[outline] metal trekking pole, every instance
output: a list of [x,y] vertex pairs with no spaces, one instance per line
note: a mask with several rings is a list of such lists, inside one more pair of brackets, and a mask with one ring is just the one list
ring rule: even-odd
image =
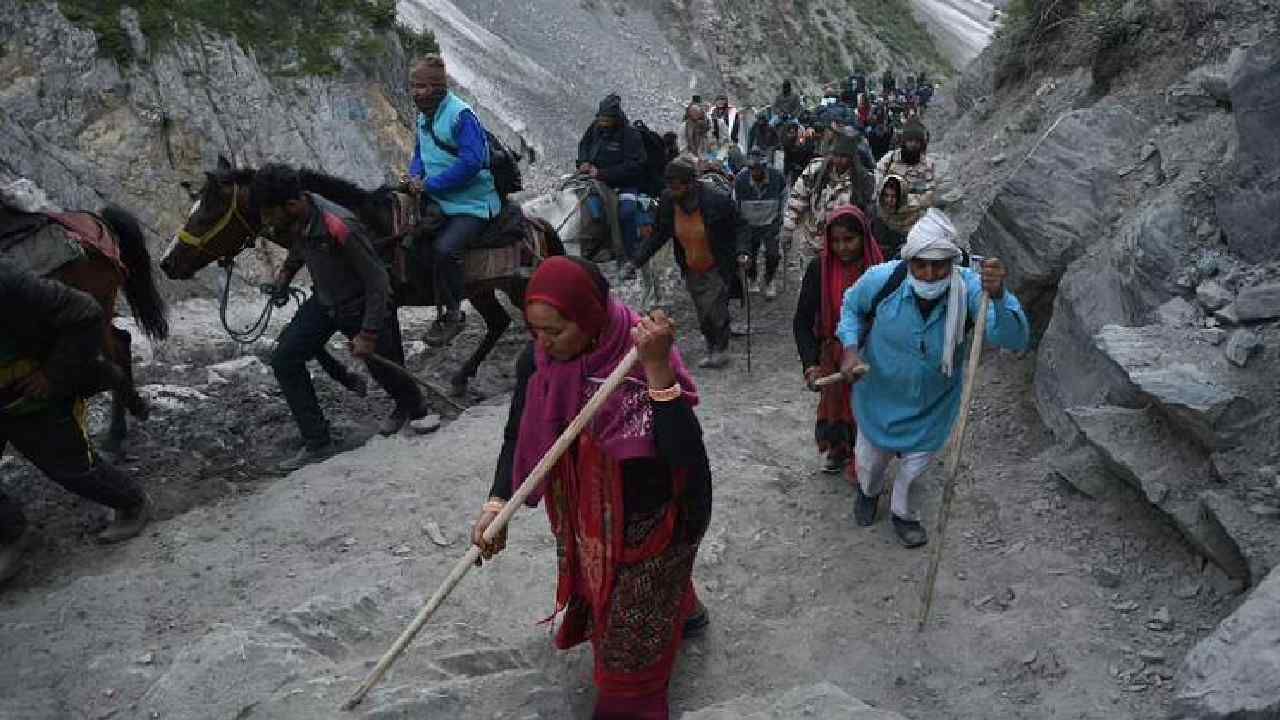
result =
[[974,328],[974,337],[967,366],[961,400],[960,414],[952,436],[944,468],[944,486],[943,497],[938,519],[922,601],[922,607],[917,630],[922,631],[927,623],[934,596],[936,580],[943,552],[950,508],[954,498],[967,427],[967,423],[974,392],[979,364],[984,343],[990,297],[984,289],[981,296],[978,315]]

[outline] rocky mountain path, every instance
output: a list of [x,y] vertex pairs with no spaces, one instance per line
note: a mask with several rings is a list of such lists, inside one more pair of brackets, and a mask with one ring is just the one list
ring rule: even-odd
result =
[[[678,712],[826,680],[867,702],[916,718],[1160,718],[1168,714],[1168,678],[1188,648],[1230,610],[1187,547],[1131,492],[1119,486],[1105,499],[1089,500],[1056,481],[1037,455],[1051,444],[1030,401],[1031,359],[989,351],[977,395],[966,477],[955,505],[932,623],[923,634],[914,628],[928,551],[902,549],[884,519],[868,531],[853,525],[851,491],[842,477],[823,475],[811,438],[815,397],[803,389],[790,334],[791,303],[754,297],[753,374],[746,375],[743,340],[735,341],[735,365],[721,372],[699,371],[702,419],[716,480],[715,510],[694,577],[714,619],[708,635],[686,645],[672,691]],[[171,491],[160,493],[164,520],[137,541],[102,550],[68,528],[92,526],[93,510],[63,501],[31,508],[50,542],[33,552],[33,567],[0,595],[0,643],[22,661],[0,667],[0,717],[341,718],[335,709],[462,552],[464,535],[487,489],[506,411],[503,398],[480,404],[432,437],[375,438],[356,450],[284,478],[259,475],[257,453],[278,452],[293,430],[269,379],[251,376],[225,385],[202,385],[206,400],[163,411],[141,433],[140,458],[210,422],[239,426],[249,441],[200,446],[208,463],[243,460],[248,468],[238,481],[168,469]],[[591,704],[589,652],[554,653],[541,620],[552,610],[554,547],[540,510],[517,518],[508,552],[495,564],[473,573],[356,717],[585,717]],[[377,396],[357,403],[322,382],[326,405],[358,427],[382,411]],[[521,335],[513,329],[480,385],[486,393],[498,390]],[[687,299],[676,291],[675,310],[690,363],[701,356]],[[940,493],[940,467],[917,486],[931,525]],[[166,372],[165,382],[204,382],[206,371]],[[160,479],[142,461],[138,473],[155,493]]]

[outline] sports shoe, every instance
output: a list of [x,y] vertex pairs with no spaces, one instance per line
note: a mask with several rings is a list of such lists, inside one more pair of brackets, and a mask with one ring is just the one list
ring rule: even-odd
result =
[[449,345],[465,328],[465,314],[460,311],[446,313],[444,317],[437,319],[423,339],[428,346],[437,348]]
[[860,486],[856,488],[857,496],[855,502],[854,511],[855,519],[858,525],[862,527],[871,527],[874,523],[876,519],[878,508],[878,497],[872,497],[865,495]]
[[685,622],[683,628],[683,638],[688,639],[696,638],[704,635],[709,624],[709,612],[705,606],[700,603],[698,607],[695,611]]
[[407,422],[424,417],[430,413],[430,407],[424,399],[418,398],[412,410],[398,403],[389,416],[382,421],[379,428],[379,433],[384,436],[390,436],[399,432]]
[[904,547],[913,548],[925,545],[927,541],[927,533],[919,521],[907,520],[892,514],[892,521],[895,531]]
[[147,524],[151,517],[151,503],[150,498],[144,495],[144,499],[136,505],[130,508],[115,510],[113,520],[106,529],[97,536],[97,542],[101,544],[114,544],[137,536]]
[[765,296],[766,300],[771,301],[775,300],[778,296],[777,283],[775,279],[770,279],[767,283],[765,289]]
[[840,453],[831,452],[827,454],[823,468],[823,472],[827,474],[837,474],[844,470],[847,460],[846,456]]
[[730,335],[737,337],[744,337],[750,334],[748,325],[744,322],[738,321],[733,321],[730,326]]
[[278,463],[275,468],[281,473],[291,473],[308,465],[324,461],[338,452],[337,443],[330,441],[323,445],[317,446],[308,446],[304,447],[291,457]]
[[698,362],[697,367],[705,369],[719,369],[729,365],[729,358],[727,354],[722,351],[711,351]]

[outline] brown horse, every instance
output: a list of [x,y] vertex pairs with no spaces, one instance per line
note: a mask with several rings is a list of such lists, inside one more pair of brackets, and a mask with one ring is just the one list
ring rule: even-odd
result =
[[[100,248],[82,236],[74,235],[86,251],[81,258],[65,264],[51,274],[50,278],[87,293],[96,299],[103,309],[103,354],[123,370],[124,383],[112,390],[112,408],[109,432],[102,449],[112,452],[122,451],[127,433],[126,411],[142,420],[148,416],[148,407],[137,391],[133,379],[130,333],[112,324],[118,292],[122,289],[136,321],[147,337],[154,341],[166,339],[169,331],[165,303],[155,283],[145,238],[138,220],[127,211],[115,206],[107,206],[98,214],[75,212],[60,214],[63,219],[87,228],[102,227],[105,248]],[[119,262],[103,253],[118,255]]]
[[[222,157],[216,171],[207,173],[203,188],[193,194],[194,206],[182,230],[175,236],[159,266],[171,279],[188,279],[213,261],[226,262],[255,243],[263,224],[250,195],[255,169],[234,168]],[[395,230],[394,212],[396,200],[394,189],[385,186],[376,190],[364,190],[349,181],[305,168],[299,172],[303,188],[351,210],[371,232],[376,250],[387,259],[402,237]],[[496,294],[500,289],[516,307],[522,307],[528,272],[516,272],[466,285],[466,297],[486,322],[486,333],[479,346],[450,379],[454,393],[460,396],[512,321]],[[434,306],[433,272],[408,263],[407,282],[399,282],[392,272],[396,306]],[[525,259],[535,264],[540,257],[564,254],[564,248],[554,228],[541,219],[526,218],[525,232],[534,257]],[[328,358],[320,358],[323,368],[335,363]],[[418,244],[430,240],[418,237]]]

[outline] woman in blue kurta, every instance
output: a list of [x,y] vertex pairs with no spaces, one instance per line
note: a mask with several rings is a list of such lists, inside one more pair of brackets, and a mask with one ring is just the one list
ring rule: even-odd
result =
[[1007,272],[999,259],[986,259],[980,273],[954,264],[962,254],[952,225],[943,213],[932,208],[910,232],[899,261],[882,264],[869,270],[845,295],[837,335],[845,349],[841,372],[858,384],[853,401],[858,430],[855,454],[860,485],[854,514],[860,525],[872,525],[889,462],[895,455],[902,459],[892,494],[892,520],[898,536],[908,548],[925,544],[927,536],[908,500],[911,483],[925,471],[935,454],[944,446],[959,413],[965,361],[971,339],[966,337],[970,317],[977,313],[984,289],[990,296],[985,340],[989,344],[1015,350],[1025,349],[1029,342],[1029,323],[1017,299],[1003,286]]

